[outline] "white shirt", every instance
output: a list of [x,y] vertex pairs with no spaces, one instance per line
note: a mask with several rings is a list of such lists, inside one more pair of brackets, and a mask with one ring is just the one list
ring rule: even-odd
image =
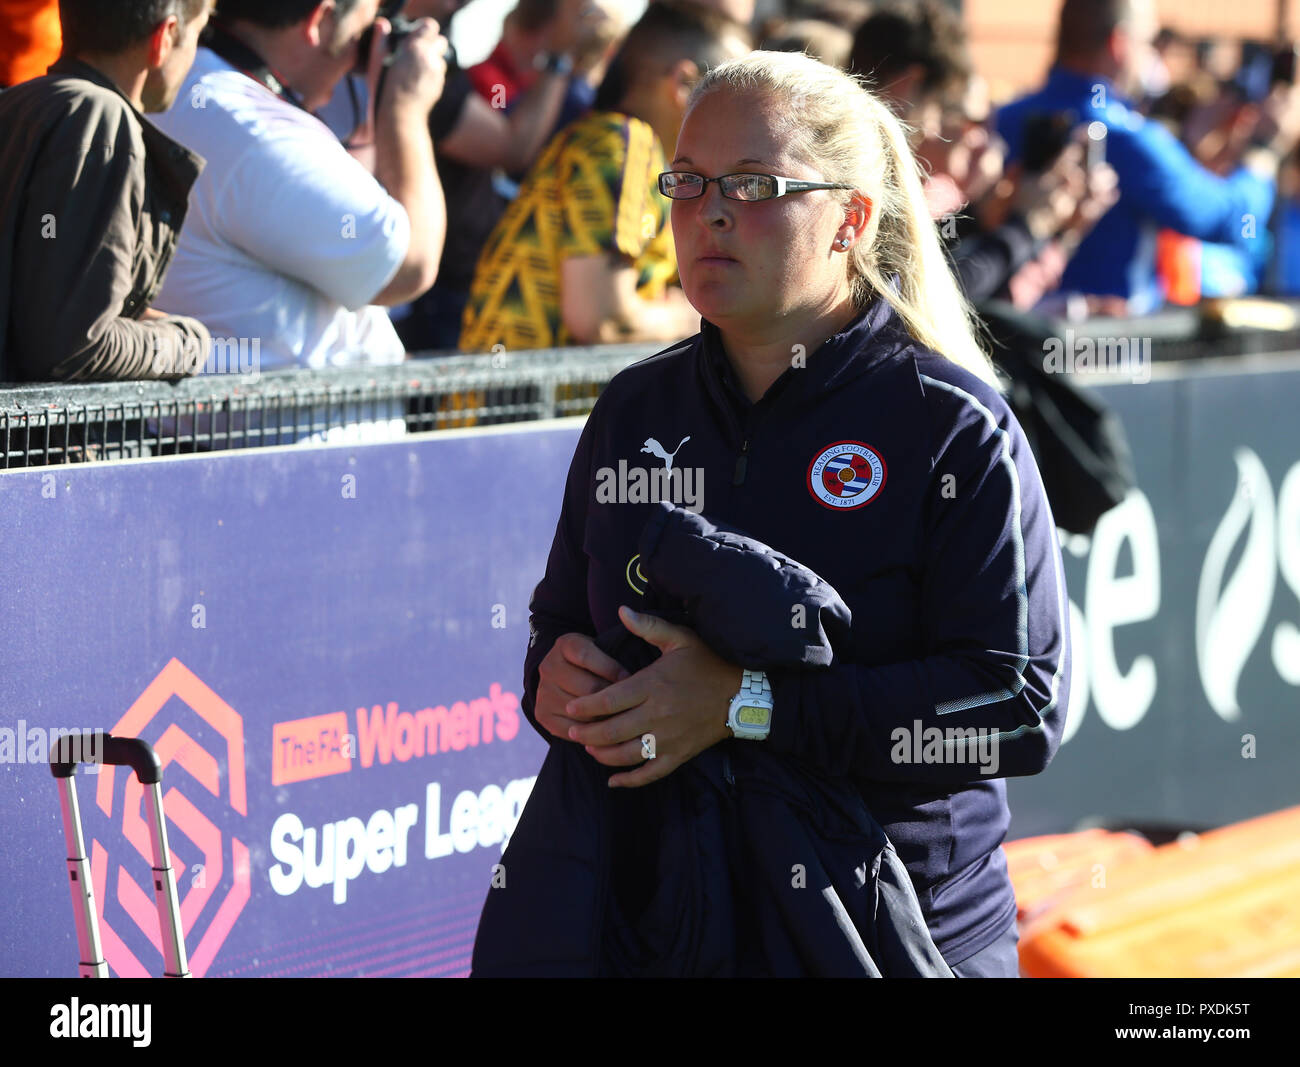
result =
[[394,363],[404,360],[404,348],[383,308],[367,305],[387,286],[406,257],[411,226],[405,209],[351,156],[320,120],[279,97],[205,48],[200,48],[187,80],[170,111],[152,118],[165,133],[202,155],[208,163],[194,186],[173,263],[154,305],[163,312],[198,317],[214,336],[209,371],[237,373],[240,368],[215,366],[238,338],[260,348],[260,371],[293,365],[316,367],[360,363]]

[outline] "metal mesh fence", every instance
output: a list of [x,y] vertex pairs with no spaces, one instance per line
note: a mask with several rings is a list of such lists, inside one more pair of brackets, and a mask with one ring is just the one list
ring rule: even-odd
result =
[[[299,443],[338,443],[388,440],[408,434],[587,414],[607,382],[623,368],[665,346],[637,344],[476,355],[425,355],[394,366],[279,370],[250,375],[204,375],[176,382],[132,382],[101,384],[0,385],[0,469],[181,454]],[[1139,319],[1094,319],[1067,328],[1077,338],[1149,340],[1152,361],[1165,362],[1300,351],[1300,302],[1247,302],[1169,310]],[[1260,315],[1269,320],[1268,328],[1259,327]]]
[[480,356],[417,357],[395,366],[272,371],[251,375],[201,376],[176,382],[141,382],[0,387],[0,469],[169,455],[286,444],[382,441],[413,433],[580,415],[589,412],[603,387],[621,369],[663,347],[654,345],[622,345]]

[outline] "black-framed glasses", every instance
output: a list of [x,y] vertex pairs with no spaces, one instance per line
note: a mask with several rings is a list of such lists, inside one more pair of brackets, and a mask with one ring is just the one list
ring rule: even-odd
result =
[[681,200],[695,199],[703,195],[708,183],[717,182],[723,196],[737,201],[750,202],[766,200],[801,191],[827,189],[853,189],[853,185],[805,181],[767,174],[735,173],[707,179],[697,173],[681,171],[667,171],[658,175],[658,187],[661,194],[670,199]]

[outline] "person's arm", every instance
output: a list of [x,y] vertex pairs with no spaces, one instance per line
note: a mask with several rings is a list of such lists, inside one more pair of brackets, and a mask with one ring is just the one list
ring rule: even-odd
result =
[[1272,175],[1256,166],[1245,165],[1224,179],[1204,168],[1165,128],[1154,122],[1147,122],[1137,129],[1111,128],[1106,147],[1107,161],[1118,174],[1121,205],[1151,217],[1160,225],[1203,240],[1240,245],[1248,218],[1255,219],[1254,231],[1264,230],[1271,211],[1276,186]]
[[445,236],[445,207],[427,127],[429,109],[441,92],[444,67],[443,41],[430,22],[405,40],[389,73],[377,120],[378,174],[372,175],[321,128],[286,122],[273,136],[251,145],[241,157],[225,163],[218,212],[223,237],[266,266],[316,290],[352,312],[371,304],[390,305],[418,296],[434,282]]
[[675,341],[699,331],[700,313],[692,307],[679,287],[669,285],[660,301],[647,300],[637,293],[637,273],[627,256],[603,254],[565,258],[562,263],[561,294],[561,313],[566,328],[576,344]]
[[1007,282],[1007,291],[1014,306],[1023,311],[1032,310],[1045,295],[1058,289],[1069,259],[1059,239],[1050,240],[1035,258],[1021,267]]
[[175,379],[195,373],[208,360],[209,331],[195,319],[150,315],[142,321],[144,306],[127,306],[132,297],[132,271],[141,224],[136,213],[145,196],[128,128],[95,131],[71,122],[54,131],[31,175],[17,217],[21,222],[15,239],[10,318],[11,361],[23,379],[81,381]]
[[977,304],[993,296],[1022,266],[1033,258],[1040,245],[1023,216],[1014,216],[991,232],[979,231],[971,234],[951,249],[954,273],[968,300]]
[[[567,332],[578,344],[676,340],[699,331],[699,316],[680,289],[671,284],[676,274],[675,267],[662,294],[653,300],[638,292],[638,262],[668,226],[667,210],[654,185],[662,156],[653,129],[639,118],[623,117],[621,121],[611,121],[595,131],[587,129],[556,150],[555,169],[568,183],[558,191],[563,213],[558,252],[561,264],[560,311]],[[588,205],[607,202],[609,211],[594,213]]]
[[[514,101],[505,117],[509,127],[512,146],[509,156],[498,164],[509,174],[522,174],[533,161],[549,138],[563,112],[572,75],[572,69],[564,72],[549,70],[539,75],[531,88]],[[574,55],[592,30],[592,18],[596,14],[587,0],[561,0],[546,32],[545,51],[551,56],[567,60],[571,69]]]
[[489,169],[499,167],[510,173],[522,172],[533,162],[555,125],[565,101],[568,75],[545,73],[527,93],[522,95],[509,113],[494,108],[477,93],[468,93],[459,118],[449,134],[438,143],[439,153],[469,165]]
[[370,302],[383,306],[393,306],[417,298],[435,283],[446,236],[446,205],[435,162],[428,114],[442,93],[446,75],[445,44],[433,20],[420,20],[420,25],[401,46],[386,79],[383,99],[377,101],[375,176],[394,199],[405,209],[410,225],[410,239],[405,258],[389,281]]
[[569,633],[579,633],[595,638],[595,630],[587,602],[587,559],[583,547],[588,499],[591,492],[591,450],[595,422],[594,413],[588,417],[570,464],[560,514],[543,578],[536,587],[530,601],[530,634],[525,659],[521,707],[527,719],[545,740],[552,741],[552,737],[537,721],[535,708],[539,685],[539,667],[560,637]]
[[[998,414],[951,386],[925,378],[922,382],[939,427],[925,516],[926,571],[920,580],[926,655],[903,662],[875,665],[840,663],[820,672],[769,671],[774,697],[771,749],[803,760],[832,775],[851,775],[870,780],[949,784],[1038,773],[1049,763],[1061,740],[1069,691],[1068,604],[1054,522],[1036,466],[1023,434],[1004,405],[994,404]],[[893,758],[900,742],[911,756],[931,728],[950,729],[997,731],[996,772],[982,776],[975,746],[964,762],[906,762]]]

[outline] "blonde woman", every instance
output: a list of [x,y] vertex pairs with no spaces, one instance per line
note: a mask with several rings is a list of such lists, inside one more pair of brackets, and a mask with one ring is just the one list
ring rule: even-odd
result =
[[[1015,905],[1001,844],[1009,823],[1004,778],[1043,771],[1060,743],[1069,688],[1067,601],[1054,520],[1025,437],[1003,400],[939,245],[903,131],[892,114],[855,79],[802,54],[759,52],[712,69],[695,85],[669,170],[663,175],[684,292],[702,317],[700,333],[616,376],[594,407],[574,457],[547,570],[534,595],[523,707],[551,746],[578,746],[617,790],[648,792],[705,752],[722,752],[731,795],[747,782],[729,769],[759,752],[827,782],[849,783],[887,832],[910,876],[935,945],[958,976],[1017,975]],[[719,656],[689,628],[635,612],[644,594],[637,577],[638,539],[656,505],[634,489],[612,494],[608,476],[626,469],[667,467],[698,488],[699,512],[802,563],[833,585],[852,610],[851,651],[823,670],[747,671]],[[790,900],[759,894],[736,904],[754,938],[735,973],[788,973],[796,964],[763,956],[769,933],[803,910],[836,906],[794,870]],[[657,660],[631,674],[593,640],[619,624],[660,651]],[[577,814],[550,798],[524,814],[558,829]],[[736,617],[748,611],[749,589],[735,589]],[[754,881],[733,871],[737,894]]]

